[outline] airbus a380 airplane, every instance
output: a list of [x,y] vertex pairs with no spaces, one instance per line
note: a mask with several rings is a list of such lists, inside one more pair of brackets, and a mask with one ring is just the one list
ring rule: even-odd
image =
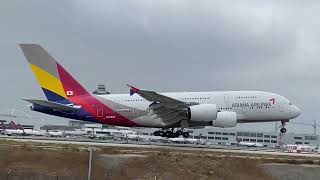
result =
[[298,117],[301,113],[298,107],[290,102],[287,98],[273,93],[258,91],[231,91],[209,92],[190,92],[168,93],[158,93],[154,91],[144,90],[128,85],[130,89],[130,94],[93,95],[88,92],[51,56],[39,45],[35,44],[21,44],[20,46],[45,95],[47,100],[24,99],[32,104],[30,108],[34,111],[56,116],[111,125],[133,127],[147,127],[158,128],[162,129],[153,133],[157,136],[170,137],[177,137],[181,135],[185,137],[189,136],[188,132],[184,132],[184,128],[209,126],[220,127],[235,127],[237,123],[265,122],[282,121],[281,133],[287,132],[283,125],[291,119]]

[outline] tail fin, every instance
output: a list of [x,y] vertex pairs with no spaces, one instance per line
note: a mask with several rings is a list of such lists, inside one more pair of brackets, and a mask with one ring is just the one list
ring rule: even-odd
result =
[[3,130],[7,129],[6,128],[6,126],[3,122],[0,124],[0,128]]
[[23,130],[24,130],[23,126],[20,124],[17,125],[18,129]]
[[19,128],[14,121],[11,121],[11,123],[14,128],[15,129],[19,129]]
[[12,121],[8,124],[11,130],[12,129],[17,129],[13,124],[12,122],[14,121]]
[[25,56],[29,63],[32,70],[38,81],[38,82],[42,89],[45,95],[49,101],[58,102],[64,104],[71,104],[68,97],[72,97],[90,94],[89,93],[60,65],[48,52],[39,45],[35,44],[19,44]]

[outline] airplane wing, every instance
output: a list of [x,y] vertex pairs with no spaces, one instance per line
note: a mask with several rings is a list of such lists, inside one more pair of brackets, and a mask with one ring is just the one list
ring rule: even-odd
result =
[[198,103],[191,102],[191,103],[181,101],[164,95],[158,93],[154,91],[146,90],[139,89],[135,87],[128,84],[127,85],[130,89],[130,95],[137,94],[148,101],[153,102],[161,103],[169,105],[180,106],[186,108],[193,105],[197,105]]
[[148,113],[152,120],[153,119],[161,118],[166,125],[170,125],[188,119],[188,115],[187,108],[193,105],[196,105],[200,103],[190,102],[185,102],[163,95],[158,93],[154,91],[146,90],[142,90],[130,85],[126,85],[130,88],[130,95],[137,94],[148,101],[152,102],[153,103],[149,106],[149,110],[153,110]]
[[68,105],[62,104],[50,101],[43,100],[27,99],[22,99],[33,104],[35,104],[52,109],[60,111],[72,111],[82,108],[78,106]]

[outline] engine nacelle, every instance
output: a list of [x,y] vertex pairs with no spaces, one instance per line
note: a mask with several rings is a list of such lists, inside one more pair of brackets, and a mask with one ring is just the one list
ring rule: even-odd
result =
[[213,120],[212,122],[212,126],[217,127],[223,127],[221,128],[230,127],[235,127],[237,123],[237,114],[234,112],[228,111],[224,111],[222,112],[218,112],[216,120]]
[[217,106],[214,104],[201,104],[199,105],[190,106],[189,109],[189,115],[190,121],[207,122],[209,122],[215,120],[217,117]]

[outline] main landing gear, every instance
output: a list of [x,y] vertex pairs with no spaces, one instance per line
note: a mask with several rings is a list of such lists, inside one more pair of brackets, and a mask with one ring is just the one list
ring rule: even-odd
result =
[[281,125],[282,123],[281,127],[280,132],[283,134],[287,132],[287,129],[285,127],[285,123],[288,121],[281,121]]
[[184,131],[185,130],[181,129],[175,131],[173,127],[172,129],[162,129],[158,131],[155,131],[154,134],[156,136],[158,136],[170,138],[177,138],[181,136],[185,137],[183,138],[187,138],[189,137],[189,133],[188,132],[184,132]]

